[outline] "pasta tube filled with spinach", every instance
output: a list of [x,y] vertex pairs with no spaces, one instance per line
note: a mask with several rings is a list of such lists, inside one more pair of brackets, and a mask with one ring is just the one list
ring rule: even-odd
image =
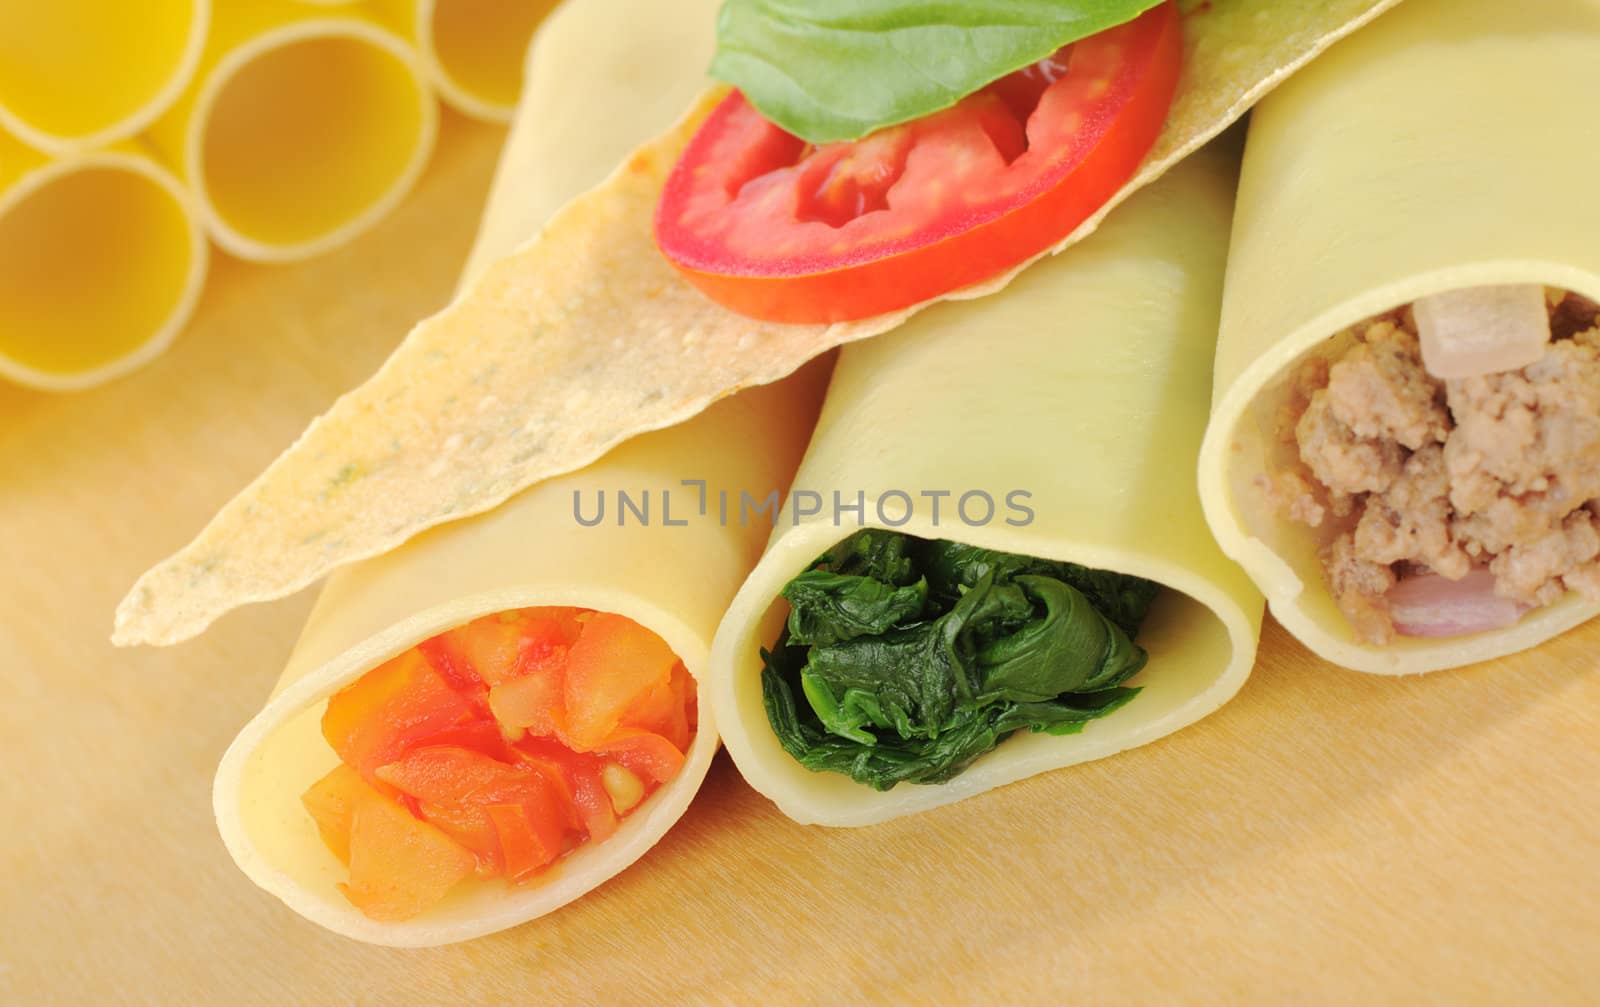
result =
[[731,606],[713,645],[710,686],[727,746],[747,780],[799,822],[862,826],[941,805],[1044,771],[1111,755],[1176,731],[1215,710],[1237,691],[1252,666],[1263,605],[1246,577],[1221,554],[1206,532],[1192,475],[1204,421],[1236,165],[1231,153],[1211,147],[1139,196],[1084,244],[1037,266],[992,300],[931,308],[900,332],[843,351],[818,426],[767,551]]

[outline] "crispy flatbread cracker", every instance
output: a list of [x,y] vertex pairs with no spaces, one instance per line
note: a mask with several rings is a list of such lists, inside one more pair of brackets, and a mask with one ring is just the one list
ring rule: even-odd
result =
[[[677,156],[723,91],[713,89],[674,127],[630,156],[605,183],[569,203],[529,244],[491,267],[443,311],[418,325],[374,377],[336,402],[291,448],[216,516],[195,541],[144,575],[119,607],[113,639],[119,645],[175,643],[196,635],[232,607],[288,596],[341,565],[383,553],[429,527],[486,511],[540,480],[582,468],[627,438],[681,422],[735,391],[780,379],[830,348],[892,330],[922,306],[858,322],[830,325],[784,325],[754,321],[716,306],[679,277],[654,246],[651,224],[657,196]],[[1167,125],[1142,169],[1115,197],[1051,251],[1058,252],[1092,232],[1111,209],[1239,118],[1253,103],[1327,47],[1400,0],[1190,0],[1185,6],[1186,66]],[[981,297],[1002,289],[1026,265],[990,281],[947,295],[947,300]]]

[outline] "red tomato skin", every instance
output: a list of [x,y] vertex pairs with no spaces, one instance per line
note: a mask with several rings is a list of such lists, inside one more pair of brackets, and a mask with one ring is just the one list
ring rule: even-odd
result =
[[492,718],[487,720],[476,720],[429,736],[421,740],[417,747],[452,746],[475,751],[495,760],[508,763],[514,761],[516,756],[504,737],[498,724]]
[[[994,277],[1047,251],[1100,209],[1136,171],[1162,130],[1181,73],[1183,42],[1181,17],[1174,2],[1148,10],[1134,25],[1138,31],[1151,33],[1154,57],[1145,63],[1145,72],[1132,76],[1126,103],[1091,150],[1053,186],[989,221],[948,234],[929,244],[842,268],[791,275],[753,275],[694,268],[673,260],[675,268],[710,299],[742,315],[764,321],[797,324],[843,323],[908,308]],[[690,172],[679,170],[669,180],[658,211],[658,244],[671,207],[683,200]],[[708,125],[744,99],[736,91],[712,112]]]
[[419,643],[417,647],[428,662],[453,689],[468,696],[484,691],[485,685],[469,664],[459,659],[446,645],[445,636],[441,634]]

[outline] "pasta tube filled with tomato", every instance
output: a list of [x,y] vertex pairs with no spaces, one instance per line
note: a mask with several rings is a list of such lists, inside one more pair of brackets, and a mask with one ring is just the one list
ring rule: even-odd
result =
[[[762,528],[694,514],[681,480],[701,479],[706,493],[788,485],[820,398],[820,374],[813,369],[783,383],[731,398],[688,424],[631,441],[580,473],[541,485],[488,514],[441,527],[329,581],[269,703],[228,749],[213,788],[218,825],[229,850],[250,878],[309,919],[351,937],[389,945],[431,945],[470,938],[532,919],[592,889],[636,860],[681,816],[701,783],[717,744],[715,723],[698,690],[716,621],[762,547]],[[571,64],[574,80],[606,71],[630,46],[612,47],[589,29],[627,12],[631,31],[656,40],[673,31],[665,13],[616,0],[590,0],[564,10],[540,44]],[[588,129],[567,137],[575,159],[606,129],[647,131],[653,123],[632,118],[634,103],[599,107]],[[663,50],[654,87],[695,86],[702,63],[689,39],[679,50]],[[535,91],[523,111],[523,129],[544,128],[540,105],[557,95]],[[520,189],[504,188],[491,214],[522,198]],[[619,491],[654,517],[623,511]],[[593,517],[598,499],[613,500],[603,519]]]
[[1600,145],[1569,124],[1592,122],[1600,94],[1600,10],[1582,0],[1543,0],[1523,5],[1415,0],[1335,48],[1261,105],[1252,121],[1235,226],[1216,370],[1216,409],[1201,461],[1202,497],[1216,538],[1264,590],[1280,623],[1320,656],[1351,669],[1388,674],[1423,672],[1490,659],[1535,646],[1600,613],[1600,303],[1600,209],[1590,191],[1600,173]]
[[1253,663],[1262,609],[1260,596],[1207,535],[1192,477],[1208,402],[1209,378],[1237,159],[1210,147],[1130,203],[1084,244],[1037,266],[993,299],[932,308],[897,333],[844,349],[780,527],[719,628],[712,655],[711,691],[726,745],[748,781],[797,821],[862,826],[942,805],[1033,774],[1114,754],[1178,730],[1215,710],[1237,692]]

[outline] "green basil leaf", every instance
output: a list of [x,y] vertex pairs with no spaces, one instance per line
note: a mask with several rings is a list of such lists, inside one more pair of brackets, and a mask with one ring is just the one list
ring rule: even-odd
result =
[[1137,17],[1160,0],[726,0],[718,20],[718,46],[711,68],[712,76],[736,86],[769,121],[814,144],[858,139],[878,129],[916,119],[948,107],[1000,77],[1045,58],[1063,46]]

